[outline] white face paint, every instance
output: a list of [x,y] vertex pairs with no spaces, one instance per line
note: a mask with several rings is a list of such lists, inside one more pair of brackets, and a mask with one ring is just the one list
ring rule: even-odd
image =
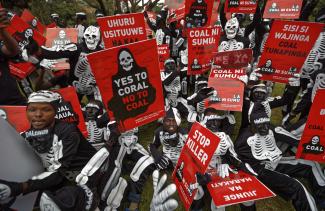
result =
[[60,30],[59,34],[59,38],[62,39],[64,39],[66,36],[66,34],[64,30]]
[[227,38],[230,39],[236,38],[235,37],[238,31],[239,26],[239,22],[238,22],[237,18],[230,18],[232,19],[228,20],[225,26],[225,30]]
[[313,145],[317,145],[319,142],[320,141],[318,136],[314,136],[311,141]]
[[88,49],[91,50],[95,50],[97,46],[100,41],[100,31],[98,27],[92,26],[90,26],[85,30],[84,35],[85,42],[86,44]]
[[249,17],[250,21],[253,21],[254,17],[254,14],[252,13],[248,15],[250,16]]
[[33,30],[31,29],[27,29],[25,32],[25,37],[28,38],[33,36]]
[[129,52],[125,51],[122,51],[119,56],[119,63],[125,71],[129,71],[133,68],[133,64],[134,60],[132,56]]
[[5,111],[1,109],[0,110],[0,117],[6,120],[7,120],[7,115]]

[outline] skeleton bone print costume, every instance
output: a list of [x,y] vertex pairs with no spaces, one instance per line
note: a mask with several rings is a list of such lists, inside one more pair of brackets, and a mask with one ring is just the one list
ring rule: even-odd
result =
[[317,210],[314,198],[307,190],[295,177],[303,177],[309,180],[317,203],[324,201],[325,193],[325,177],[318,164],[314,162],[302,160],[297,160],[293,157],[283,157],[281,151],[277,146],[277,142],[294,143],[298,144],[298,140],[293,137],[290,133],[279,127],[274,129],[267,128],[267,135],[261,134],[260,129],[256,125],[269,123],[270,120],[264,110],[263,112],[255,109],[259,106],[264,109],[264,106],[256,104],[251,117],[251,121],[256,132],[252,132],[252,128],[247,128],[241,131],[235,143],[235,149],[242,161],[249,163],[254,170],[258,174],[257,178],[261,181],[274,192],[288,199],[291,199],[296,210]]
[[61,49],[57,51],[42,47],[42,54],[43,58],[48,59],[52,59],[69,58],[70,68],[75,71],[70,71],[69,80],[69,84],[73,85],[76,89],[80,97],[84,95],[89,95],[93,96],[97,99],[101,99],[97,86],[86,56],[87,54],[101,50],[100,41],[101,40],[99,28],[94,26],[89,26],[84,33],[84,40],[81,44],[77,46],[74,44],[67,44]]
[[227,21],[224,30],[226,35],[222,37],[221,36],[220,43],[218,49],[219,52],[229,51],[240,50],[246,48],[248,48],[250,43],[249,39],[239,35],[238,33],[239,31],[239,23],[236,17],[234,17]]

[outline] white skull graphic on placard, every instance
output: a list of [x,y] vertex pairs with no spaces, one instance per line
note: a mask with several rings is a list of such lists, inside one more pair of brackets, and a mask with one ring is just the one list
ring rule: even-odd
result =
[[121,51],[120,55],[119,56],[119,63],[121,66],[125,71],[129,71],[133,68],[133,64],[134,60],[132,56],[129,52],[125,51]]

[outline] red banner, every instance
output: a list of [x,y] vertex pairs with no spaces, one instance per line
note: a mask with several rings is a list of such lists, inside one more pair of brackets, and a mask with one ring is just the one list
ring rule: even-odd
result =
[[0,106],[0,118],[2,118],[8,121],[16,130],[16,131],[20,133],[25,131],[30,128],[30,124],[27,118],[26,113],[26,106]]
[[62,96],[63,100],[60,104],[55,118],[60,120],[63,121],[71,123],[75,123],[79,126],[78,127],[84,136],[85,138],[89,135],[88,134],[83,115],[76,91],[74,87],[66,87],[68,88],[63,88],[58,90],[54,90],[57,92]]
[[227,206],[244,202],[253,201],[273,197],[276,195],[255,177],[244,172],[240,171],[236,174],[230,173],[229,177],[223,178],[219,177],[215,172],[212,177],[212,181],[208,185],[208,189],[212,197],[214,202],[217,207],[223,206]]
[[220,37],[221,29],[220,27],[213,27],[211,28],[206,27],[202,28],[196,28],[187,30],[188,44],[188,62],[189,60],[188,69],[188,75],[201,74],[206,71],[210,70],[213,57],[213,52],[218,46]]
[[238,79],[238,77],[245,74],[245,69],[213,69],[210,74],[208,85],[209,87],[213,87],[215,90],[214,94],[208,98],[205,102],[205,107],[212,107],[218,110],[235,111],[242,111],[242,107],[244,98],[244,83]]
[[44,34],[46,30],[46,26],[41,23],[29,10],[25,9],[24,10],[21,16],[22,20],[23,20],[31,26],[32,28],[36,29],[39,33],[43,35]]
[[323,30],[324,24],[307,22],[289,21],[274,20],[271,30],[265,45],[264,50],[259,61],[258,67],[260,68],[260,73],[263,74],[261,80],[268,80],[283,83],[287,83],[289,78],[294,74],[299,72],[304,62],[320,33]]
[[195,175],[198,172],[204,174],[216,149],[219,144],[220,140],[217,136],[197,122],[195,122],[192,126],[187,139],[186,144],[183,148],[172,176],[173,180],[176,185],[179,195],[187,211],[190,207],[196,193],[197,189],[194,185],[197,183]]
[[325,124],[325,106],[324,102],[325,96],[325,89],[319,89],[316,94],[310,111],[302,137],[299,143],[298,149],[296,154],[296,158],[298,158],[315,161],[321,162],[325,163],[325,132],[324,128]]
[[188,28],[201,27],[208,26],[210,23],[210,21],[212,13],[213,4],[214,0],[202,0],[199,4],[197,0],[185,0],[185,13],[186,25]]
[[229,68],[238,68],[247,67],[250,62],[251,62],[252,58],[252,49],[245,49],[241,50],[232,51],[218,52],[214,52],[214,65],[218,66],[218,68],[224,68],[222,69]]
[[170,59],[170,53],[169,44],[164,44],[159,46],[158,47],[158,51],[159,65],[160,71],[164,71],[164,63],[169,57]]
[[110,117],[114,117],[123,132],[131,129],[148,123],[164,116],[164,102],[158,61],[158,57],[156,41],[153,39],[135,43],[98,52],[92,53],[87,56],[105,105],[107,108]]
[[246,14],[255,13],[257,5],[258,5],[258,1],[256,0],[226,0],[225,5],[225,12],[234,13],[244,13]]
[[97,21],[99,25],[105,45],[105,48],[111,48],[111,47],[123,45],[136,42],[147,39],[146,31],[145,20],[143,13],[135,13],[133,14],[127,14],[97,18]]
[[276,18],[281,19],[299,19],[302,5],[302,0],[289,0],[291,1],[283,0],[273,0],[271,1],[267,1],[264,12],[263,17],[263,18],[267,18],[276,19]]

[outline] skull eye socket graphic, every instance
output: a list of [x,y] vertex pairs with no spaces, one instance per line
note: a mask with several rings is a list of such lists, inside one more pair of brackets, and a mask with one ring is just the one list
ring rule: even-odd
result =
[[133,68],[133,64],[134,60],[132,56],[129,52],[125,51],[122,51],[119,56],[119,62],[122,67],[125,71],[129,71]]
[[85,44],[86,44],[88,49],[91,50],[95,50],[97,46],[100,41],[100,33],[99,28],[98,28],[94,26],[90,26],[85,30],[84,35]]

